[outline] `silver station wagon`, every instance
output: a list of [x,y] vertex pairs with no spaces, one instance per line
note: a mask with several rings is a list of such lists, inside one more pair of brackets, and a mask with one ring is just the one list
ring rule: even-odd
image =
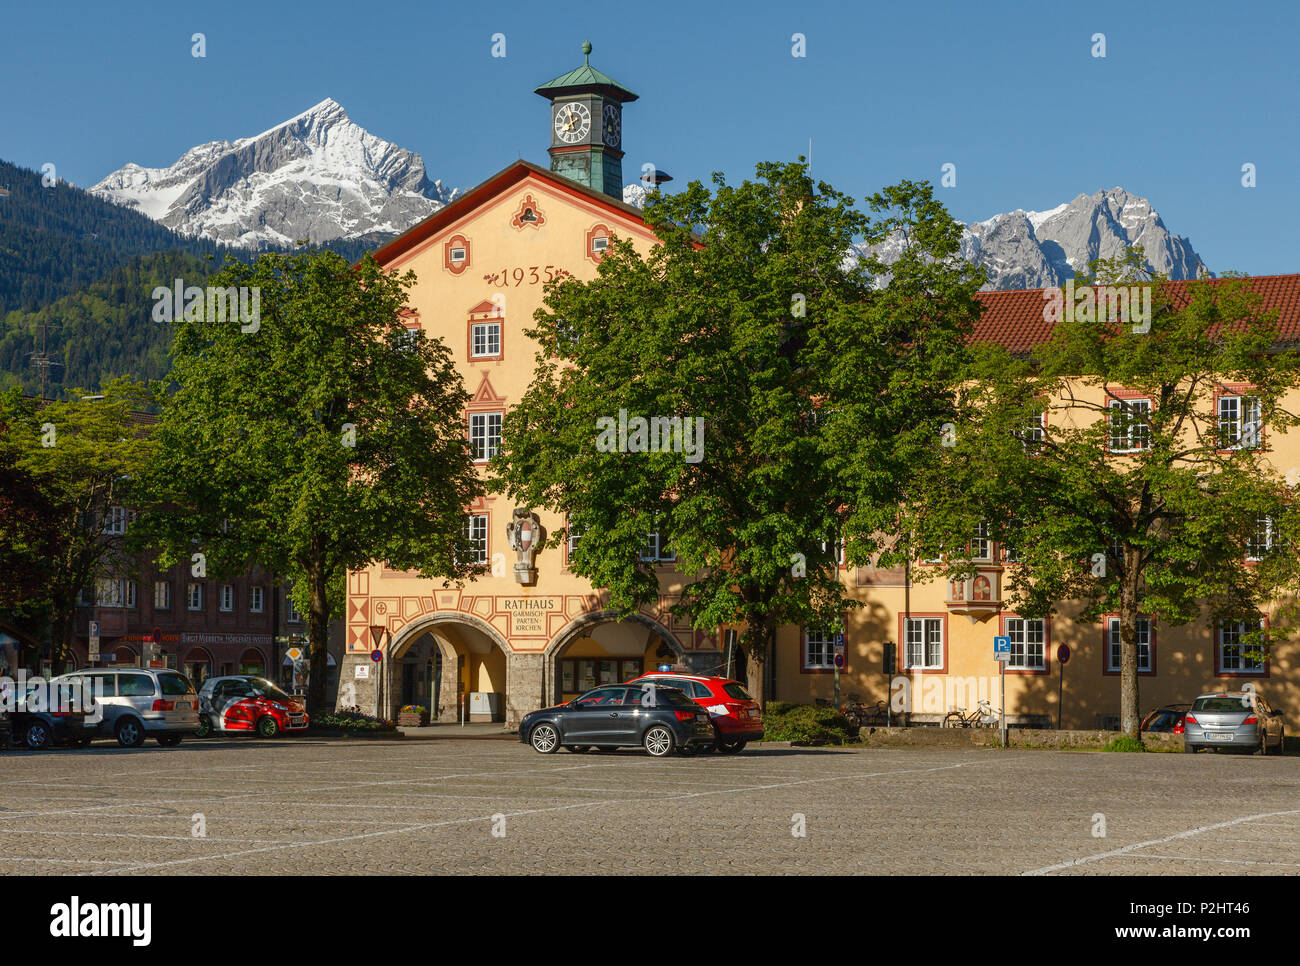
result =
[[114,737],[122,747],[138,748],[148,735],[164,746],[178,745],[184,736],[193,733],[198,723],[198,694],[189,679],[173,669],[132,667],[107,669],[90,668],[54,679],[78,682],[88,679],[96,697],[96,707],[86,716],[86,729],[94,728],[93,737]]
[[1264,754],[1283,753],[1285,738],[1283,715],[1256,692],[1219,692],[1198,696],[1184,718],[1185,752],[1195,752],[1205,748],[1221,748]]

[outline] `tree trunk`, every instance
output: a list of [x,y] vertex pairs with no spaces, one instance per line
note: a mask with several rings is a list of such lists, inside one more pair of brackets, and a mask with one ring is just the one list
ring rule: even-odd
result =
[[774,636],[774,630],[769,624],[755,624],[749,626],[742,644],[746,659],[747,681],[747,689],[755,701],[765,708],[768,698],[768,674],[773,651],[772,643]]
[[74,634],[76,618],[76,594],[69,599],[64,599],[61,594],[53,603],[53,610],[50,630],[51,634],[48,648],[36,653],[31,671],[39,673],[41,660],[49,658],[53,674],[58,672],[57,665],[61,656],[65,656],[73,652],[72,641]]
[[1126,546],[1124,573],[1121,580],[1120,601],[1120,633],[1121,637],[1120,668],[1120,698],[1121,734],[1140,741],[1140,703],[1139,690],[1137,624],[1138,614],[1138,579],[1137,556],[1140,551]]
[[328,662],[328,629],[329,619],[328,578],[323,564],[314,563],[310,573],[311,593],[309,619],[309,651],[310,657],[307,699],[308,712],[314,713],[325,707],[325,690]]

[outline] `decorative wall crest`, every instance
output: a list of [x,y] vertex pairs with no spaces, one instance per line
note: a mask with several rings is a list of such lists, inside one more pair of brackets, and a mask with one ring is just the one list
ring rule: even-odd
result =
[[517,554],[517,560],[514,567],[514,576],[518,583],[529,586],[536,582],[537,572],[533,562],[536,548],[543,537],[539,519],[532,511],[526,508],[514,508],[511,522],[505,527],[509,545]]
[[540,227],[545,224],[546,218],[541,212],[531,194],[527,194],[512,218],[510,223],[513,228],[520,229],[527,227]]

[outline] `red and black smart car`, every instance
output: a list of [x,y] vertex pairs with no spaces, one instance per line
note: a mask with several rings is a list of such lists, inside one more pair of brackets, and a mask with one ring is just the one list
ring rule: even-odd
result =
[[679,689],[708,710],[715,735],[714,750],[732,755],[742,750],[748,742],[761,739],[764,733],[761,707],[748,693],[740,682],[731,679],[672,672],[657,671],[646,673],[626,683],[650,683]]

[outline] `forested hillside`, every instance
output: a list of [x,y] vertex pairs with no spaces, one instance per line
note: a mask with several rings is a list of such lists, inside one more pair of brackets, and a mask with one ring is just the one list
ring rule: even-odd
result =
[[[64,182],[44,188],[40,173],[0,161],[0,388],[20,383],[26,392],[40,392],[40,372],[31,365],[31,354],[40,350],[41,323],[46,322],[47,351],[52,360],[63,365],[50,368],[47,392],[56,397],[66,388],[97,389],[104,379],[119,375],[156,379],[167,374],[171,327],[153,322],[151,291],[158,285],[171,286],[176,278],[201,286],[227,255],[249,260],[258,253],[184,237],[138,213],[98,198]],[[377,235],[363,239],[343,240],[327,245],[352,261],[393,236]]]
[[218,254],[221,250],[211,242],[184,238],[138,213],[102,200],[65,183],[43,188],[40,173],[0,161],[0,187],[9,193],[0,195],[0,316],[12,309],[34,310],[82,288],[139,255],[170,250],[187,252],[193,255]]
[[216,266],[216,262],[179,251],[139,256],[80,291],[32,312],[12,311],[0,319],[0,388],[20,383],[28,393],[40,392],[40,373],[30,363],[29,355],[40,350],[42,322],[46,324],[47,352],[51,359],[63,365],[50,368],[48,394],[57,397],[65,387],[97,388],[105,378],[127,374],[139,379],[160,379],[167,373],[172,325],[153,322],[151,293],[156,286],[171,286],[178,277],[188,285],[203,285]]

